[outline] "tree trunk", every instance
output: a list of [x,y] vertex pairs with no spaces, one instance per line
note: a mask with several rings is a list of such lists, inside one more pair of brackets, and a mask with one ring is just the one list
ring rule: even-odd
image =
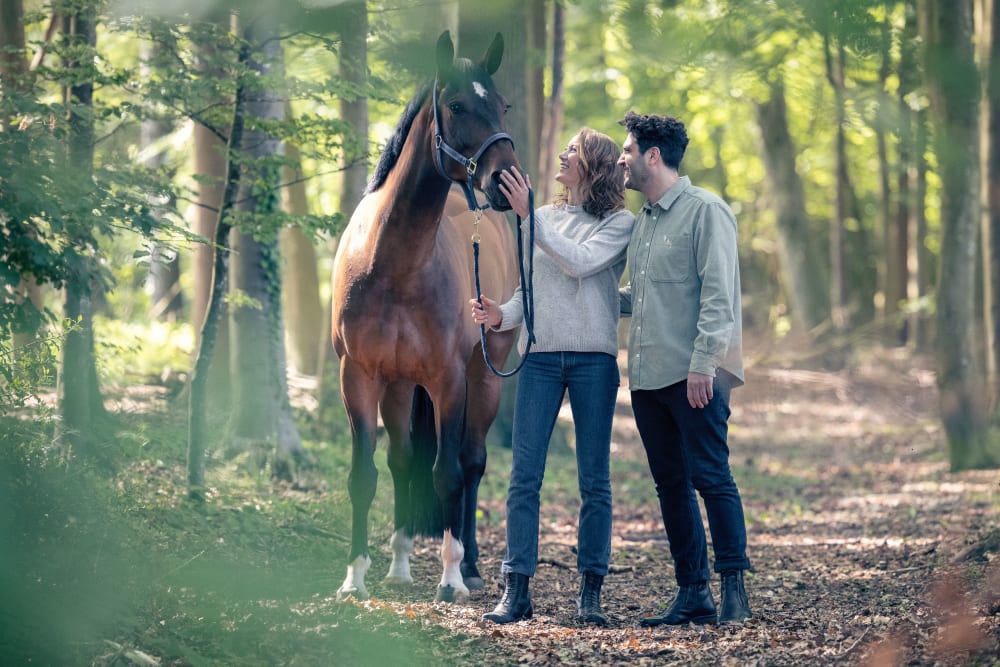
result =
[[783,82],[780,78],[771,83],[771,97],[756,107],[763,145],[763,156],[769,185],[770,197],[776,211],[779,240],[779,254],[794,321],[802,328],[810,332],[825,321],[830,313],[828,269],[815,234],[811,228],[805,206],[802,182],[796,170],[796,152],[789,131]]
[[847,272],[845,266],[845,244],[847,212],[847,202],[849,185],[846,181],[847,169],[847,162],[845,128],[846,122],[844,68],[844,48],[839,42],[834,44],[829,32],[824,32],[824,49],[827,78],[833,90],[836,132],[835,147],[836,183],[834,195],[834,214],[830,222],[829,252],[830,256],[831,311],[832,321],[836,331],[842,331],[849,326]]
[[[213,273],[204,315],[200,329],[199,342],[191,379],[189,395],[188,472],[188,496],[197,501],[204,500],[205,478],[205,457],[208,435],[207,413],[208,407],[209,373],[220,329],[220,323],[229,282],[229,251],[228,242],[232,221],[232,212],[241,179],[241,164],[235,153],[242,144],[247,98],[251,94],[244,81],[239,81],[237,86],[233,117],[229,134],[224,190],[218,206],[213,249]],[[244,44],[240,50],[236,68],[243,70],[249,59],[249,47]]]
[[[197,180],[192,186],[195,190],[195,200],[188,210],[187,215],[193,231],[209,241],[194,247],[191,268],[193,288],[190,318],[196,333],[195,350],[201,349],[200,338],[213,294],[218,249],[211,244],[219,238],[217,231],[227,179],[227,144],[220,136],[227,136],[232,131],[227,127],[211,128],[195,121],[192,136],[192,170]],[[212,346],[213,353],[203,374],[208,386],[205,394],[210,400],[210,413],[223,414],[228,412],[231,396],[229,384],[229,361],[230,355],[228,305],[223,298],[216,307],[221,309],[217,322],[218,334]],[[202,75],[219,79],[223,74],[216,66],[219,55],[216,44],[200,44],[204,64]],[[221,26],[229,23],[227,18],[217,17],[213,20]],[[229,245],[228,234],[222,237],[222,244]]]
[[551,70],[551,93],[546,105],[541,140],[541,147],[538,159],[538,177],[532,181],[537,192],[536,201],[540,203],[551,201],[554,187],[553,181],[557,156],[560,151],[559,142],[563,118],[563,98],[565,35],[564,19],[565,13],[562,3],[553,2],[553,14]]
[[[73,449],[91,454],[88,450],[93,434],[94,423],[105,414],[97,375],[93,333],[90,269],[87,257],[80,255],[76,278],[69,281],[64,292],[64,318],[74,326],[66,333],[58,376],[59,431],[56,438]],[[89,196],[93,189],[90,175],[93,171],[94,133],[92,114],[94,84],[91,79],[65,89],[65,102],[70,110],[68,119],[69,133],[68,159],[72,176],[77,182],[81,196]],[[96,47],[96,11],[86,5],[64,19],[63,28],[64,33],[79,46],[81,54],[91,53]],[[88,221],[79,219],[67,221],[74,237],[81,246],[93,245]],[[67,62],[67,69],[86,66],[82,61]]]
[[941,180],[941,267],[937,293],[936,342],[937,376],[942,420],[948,440],[951,467],[953,471],[997,465],[1000,461],[988,447],[982,368],[975,337],[976,326],[974,305],[976,254],[979,218],[979,196],[978,113],[979,79],[973,51],[973,0],[925,0],[922,4],[922,31],[925,43],[925,61],[932,112],[935,121],[935,145]]
[[916,225],[915,210],[923,204],[916,201],[916,166],[915,162],[916,142],[916,115],[910,106],[909,99],[918,86],[915,38],[915,18],[913,12],[907,11],[907,17],[900,42],[900,57],[898,65],[899,86],[897,106],[899,113],[897,136],[897,146],[898,164],[896,176],[897,195],[895,217],[895,226],[898,230],[901,256],[904,261],[903,271],[905,275],[905,297],[909,314],[904,325],[903,336],[905,343],[912,347],[915,342],[920,295],[917,281],[919,256],[916,245]]
[[[364,94],[353,100],[341,99],[340,104],[341,118],[353,128],[353,140],[345,142],[340,190],[341,195],[339,213],[348,221],[363,196],[368,176],[369,140],[368,100]],[[357,6],[348,4],[341,8],[341,47],[339,63],[339,73],[342,80],[356,85],[359,90],[366,90],[368,81],[367,74],[367,53],[368,19],[365,2]],[[317,400],[321,406],[339,400],[339,394],[332,394],[338,397],[331,400],[332,393],[339,390],[339,369],[337,357],[332,345],[331,319],[332,315],[331,291],[324,304],[319,365],[320,379]],[[439,11],[457,13],[457,4],[453,4],[449,11],[448,3],[440,3]],[[331,255],[335,255],[338,238],[331,239],[328,249]],[[442,16],[446,24],[448,19]]]
[[983,15],[984,21],[980,42],[984,50],[983,59],[986,77],[982,122],[982,150],[984,197],[985,204],[981,223],[982,234],[984,286],[983,292],[984,306],[984,325],[986,345],[989,398],[988,413],[996,417],[997,406],[1000,395],[1000,15],[993,1],[983,1],[984,9]]
[[[291,364],[297,372],[308,375],[317,375],[320,351],[324,326],[323,321],[316,253],[312,241],[299,227],[287,226],[281,229],[280,242],[282,258],[282,307],[287,325],[286,346]],[[299,167],[300,155],[298,147],[292,143],[286,143],[284,147],[286,157],[290,166],[283,167],[282,209],[292,216],[308,216],[309,208],[302,172]]]
[[501,66],[493,78],[499,92],[511,102],[511,108],[506,118],[507,131],[513,139],[519,162],[529,174],[534,173],[538,154],[538,146],[530,132],[528,79],[529,75],[527,56],[528,45],[525,27],[529,20],[528,0],[511,0],[507,2],[484,3],[479,0],[460,0],[460,32],[458,42],[458,54],[476,61],[483,55],[497,32],[502,34],[505,46]]
[[[892,166],[888,157],[887,134],[884,118],[879,114],[876,120],[875,127],[879,168],[879,190],[880,200],[879,209],[882,222],[884,245],[884,278],[882,286],[885,317],[893,322],[888,329],[888,342],[893,345],[905,345],[905,334],[903,322],[899,316],[906,298],[908,238],[906,222],[901,224],[893,213],[891,179]],[[892,65],[890,19],[888,15],[881,25],[882,36],[881,61],[878,78],[879,83],[878,94],[881,108],[889,108],[890,101],[886,92]]]
[[[178,254],[172,250],[158,244],[153,248],[150,266],[150,278],[153,290],[151,315],[159,320],[174,321],[182,314],[183,302],[180,286],[180,266]],[[146,119],[142,123],[140,133],[140,144],[143,149],[150,152],[144,165],[151,170],[163,168],[165,151],[153,150],[157,142],[170,133],[172,126],[168,120]],[[141,48],[143,63],[141,68],[143,76],[148,79],[150,75],[149,67],[146,63],[157,47],[144,42]],[[150,201],[150,205],[155,212],[165,206],[173,208],[173,201],[164,202]]]
[[[18,89],[22,87],[23,83],[21,79],[25,73],[27,64],[24,56],[25,42],[23,0],[0,0],[0,89],[5,91]],[[6,119],[0,117],[0,131],[5,131]]]
[[[231,319],[233,408],[231,425],[233,442],[237,449],[254,452],[262,465],[273,456],[273,473],[289,479],[294,470],[294,460],[304,451],[289,405],[281,308],[281,270],[278,234],[255,234],[253,229],[242,222],[233,239],[234,260],[231,270],[234,291],[254,301],[253,305],[242,304],[232,309]],[[250,166],[243,169],[238,209],[246,218],[273,217],[280,207],[278,187],[281,175],[273,160],[281,151],[281,140],[267,134],[266,125],[284,118],[285,103],[274,90],[262,87],[253,91],[246,104],[247,126],[243,134],[241,156]],[[248,65],[260,81],[267,81],[281,71],[281,44],[276,35],[258,20],[246,30],[245,38],[255,48]]]

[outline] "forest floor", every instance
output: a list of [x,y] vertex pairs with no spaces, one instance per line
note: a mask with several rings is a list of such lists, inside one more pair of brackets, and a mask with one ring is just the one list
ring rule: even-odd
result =
[[[346,572],[351,528],[347,481],[350,457],[345,428],[306,441],[317,463],[289,484],[255,472],[254,458],[216,450],[210,460],[205,504],[186,501],[186,414],[178,401],[166,401],[164,387],[136,386],[107,401],[117,430],[101,443],[113,465],[91,480],[76,465],[45,465],[45,432],[40,450],[0,447],[0,535],[0,601],[0,646],[3,664],[130,666],[387,665],[477,665],[944,666],[1000,666],[1000,471],[949,472],[931,362],[903,351],[880,348],[854,352],[844,371],[824,372],[797,360],[793,367],[749,345],[747,385],[733,391],[730,437],[732,471],[743,496],[753,570],[746,577],[753,618],[739,627],[639,627],[640,618],[661,611],[677,591],[656,498],[623,384],[613,433],[612,476],[614,499],[612,570],[604,583],[603,604],[611,623],[602,629],[575,621],[575,543],[579,502],[572,438],[551,447],[542,492],[539,569],[531,582],[534,618],[501,627],[480,620],[500,599],[506,489],[511,450],[492,445],[479,503],[480,569],[488,585],[461,605],[433,602],[440,571],[438,539],[418,539],[412,558],[413,586],[401,590],[381,583],[390,561],[391,483],[381,442],[376,457],[381,479],[369,522],[373,564],[366,577],[371,599],[338,604],[335,593]],[[304,433],[316,425],[309,391],[302,391],[299,407]],[[7,420],[6,435],[39,426]]]
[[[880,349],[839,373],[750,365],[746,386],[733,392],[730,442],[734,474],[743,496],[749,528],[749,554],[754,565],[746,580],[754,618],[740,627],[639,627],[639,618],[659,612],[675,593],[673,571],[655,497],[623,384],[613,438],[614,525],[612,551],[613,571],[605,580],[603,604],[611,622],[607,628],[586,627],[574,619],[578,575],[575,571],[576,515],[579,505],[573,457],[551,454],[543,491],[539,570],[530,583],[535,618],[502,627],[479,620],[498,601],[502,585],[499,573],[505,542],[503,493],[484,493],[481,499],[485,520],[480,521],[480,568],[489,584],[466,605],[430,603],[439,573],[435,543],[419,546],[414,556],[415,589],[406,593],[383,589],[359,608],[383,607],[424,625],[435,625],[468,638],[463,664],[518,665],[1000,665],[1000,473],[995,470],[950,474],[930,365],[901,352]],[[494,455],[486,473],[505,478],[503,455]],[[370,570],[369,581],[377,581],[387,564],[386,555]]]

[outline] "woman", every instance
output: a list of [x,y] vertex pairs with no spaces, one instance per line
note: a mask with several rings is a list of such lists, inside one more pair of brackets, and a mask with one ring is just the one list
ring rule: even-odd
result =
[[[533,616],[528,583],[536,570],[538,555],[539,499],[548,445],[563,398],[568,389],[575,430],[580,503],[577,569],[582,576],[576,616],[583,621],[605,626],[608,620],[600,606],[600,593],[610,556],[612,502],[609,466],[611,426],[619,383],[617,326],[619,314],[618,288],[634,218],[625,208],[623,171],[617,164],[621,149],[610,137],[585,127],[574,136],[559,157],[560,168],[555,180],[563,186],[553,203],[536,210],[535,243],[537,247],[532,285],[535,311],[535,340],[518,377],[513,426],[513,465],[507,500],[507,551],[502,566],[506,589],[496,608],[482,619],[505,624]],[[523,355],[527,340],[520,289],[503,305],[484,296],[470,300],[473,319],[499,331],[521,326],[519,348]],[[530,180],[514,169],[502,172],[500,188],[518,215],[527,219]]]

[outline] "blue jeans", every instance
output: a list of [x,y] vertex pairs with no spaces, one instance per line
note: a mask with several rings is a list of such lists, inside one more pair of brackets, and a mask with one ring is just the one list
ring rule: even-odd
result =
[[687,401],[687,382],[683,381],[658,390],[639,390],[631,392],[633,411],[659,499],[662,517],[675,567],[675,576],[679,586],[706,582],[710,579],[705,532],[696,492],[703,498],[715,555],[714,571],[749,569],[750,564],[746,554],[747,537],[741,498],[730,471],[727,438],[728,429],[730,384],[725,373],[720,371],[713,385],[713,397],[706,408],[692,408]]
[[606,576],[610,557],[612,501],[609,465],[611,429],[620,377],[616,359],[609,354],[597,352],[531,352],[520,372],[516,394],[513,424],[513,462],[506,507],[507,549],[501,572],[534,576],[538,559],[539,499],[550,438],[565,394],[568,389],[576,437],[576,451],[579,489],[582,501],[579,514],[577,570]]

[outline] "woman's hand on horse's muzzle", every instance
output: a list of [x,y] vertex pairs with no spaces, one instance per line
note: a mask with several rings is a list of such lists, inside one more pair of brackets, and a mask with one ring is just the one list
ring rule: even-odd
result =
[[500,172],[500,181],[498,185],[501,191],[507,199],[515,213],[522,218],[527,218],[530,212],[529,207],[529,191],[531,187],[530,177],[523,175],[517,168],[513,166]]

